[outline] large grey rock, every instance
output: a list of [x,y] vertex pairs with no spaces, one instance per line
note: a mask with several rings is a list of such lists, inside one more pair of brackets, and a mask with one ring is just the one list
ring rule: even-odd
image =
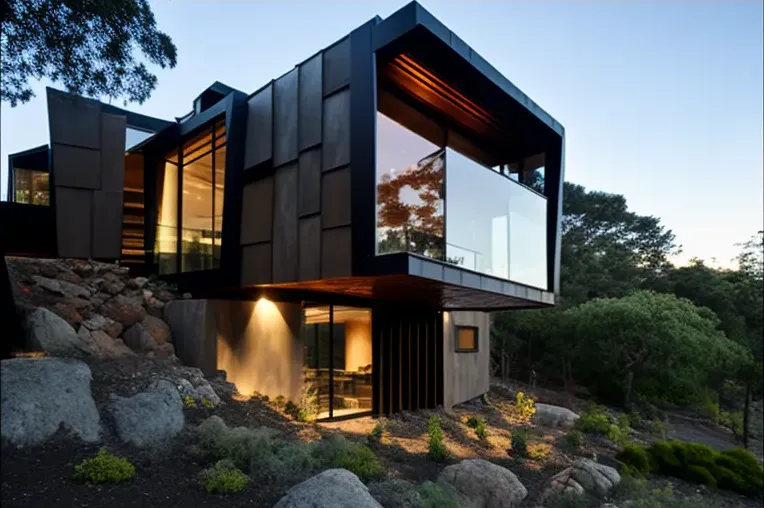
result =
[[112,395],[107,410],[113,418],[118,436],[123,442],[128,443],[140,448],[153,447],[163,444],[181,431],[184,425],[183,403],[177,390],[173,384],[165,380],[160,380],[151,385],[148,390],[127,398]]
[[123,330],[123,326],[119,323],[111,319],[98,314],[93,314],[87,320],[82,321],[82,325],[91,331],[95,331],[99,330],[103,331],[113,338],[119,337]]
[[71,435],[86,442],[95,442],[99,441],[100,425],[99,415],[92,396],[90,384],[92,377],[89,367],[79,360],[52,358],[16,358],[0,361],[0,406],[2,442],[19,446],[40,444],[54,435],[61,427]]
[[98,349],[90,337],[77,334],[73,328],[62,318],[47,309],[40,307],[28,312],[25,319],[25,328],[29,349],[43,351],[55,356],[69,356],[73,357],[98,356]]
[[518,506],[527,495],[527,490],[519,480],[514,473],[505,468],[481,459],[470,459],[447,467],[438,475],[437,483],[445,488],[451,487],[455,490],[460,501],[460,506],[467,508],[510,508],[514,506]]
[[86,327],[82,326],[77,334],[86,338],[94,343],[98,350],[97,356],[101,359],[113,359],[128,356],[134,356],[135,354],[131,349],[127,347],[121,339],[114,339],[105,332],[101,330],[90,331]]
[[163,344],[171,341],[171,333],[167,324],[160,319],[151,315],[147,315],[141,322],[141,326],[153,337],[157,344]]
[[359,479],[356,475],[344,469],[329,469],[293,487],[279,501],[273,508],[383,508],[371,495],[368,489]]
[[37,275],[33,275],[32,278],[39,286],[48,291],[62,296],[88,298],[91,294],[89,290],[77,284],[63,280],[53,279]]
[[534,424],[552,427],[573,427],[580,417],[574,412],[567,408],[539,403],[535,404],[536,411],[532,419]]
[[581,494],[587,492],[594,496],[604,498],[621,480],[619,473],[613,468],[584,458],[577,460],[569,467],[552,477],[542,493],[541,497],[542,501],[548,499],[549,497],[566,493]]

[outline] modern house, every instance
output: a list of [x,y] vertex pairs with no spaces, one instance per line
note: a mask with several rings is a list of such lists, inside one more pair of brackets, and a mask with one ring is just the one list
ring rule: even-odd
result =
[[[257,392],[298,400],[306,385],[317,387],[322,417],[383,413],[461,403],[489,390],[489,311],[554,306],[559,287],[564,128],[420,5],[413,1],[386,19],[376,17],[249,95],[216,82],[194,99],[191,113],[171,121],[155,119],[51,89],[47,93],[51,144],[9,156],[9,199],[0,209],[7,254],[117,260],[138,272],[168,278],[194,297],[169,303],[165,311],[180,358],[207,371],[224,370],[242,393]],[[13,235],[32,228],[40,235]]]

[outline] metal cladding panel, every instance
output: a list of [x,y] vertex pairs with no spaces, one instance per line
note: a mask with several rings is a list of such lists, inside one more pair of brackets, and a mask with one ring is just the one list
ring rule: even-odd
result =
[[56,213],[58,256],[65,258],[79,258],[86,259],[91,258],[91,248],[92,228],[93,192],[89,190],[57,187],[55,203]]
[[244,165],[245,170],[271,159],[272,153],[273,99],[273,85],[271,84],[259,91],[248,100],[248,110]]
[[323,54],[323,92],[325,96],[330,94],[346,85],[350,82],[350,38],[348,37],[333,46],[325,50]]
[[272,233],[273,211],[273,177],[268,177],[245,185],[243,189],[242,210],[240,240],[240,244],[247,244],[270,241]]
[[349,225],[351,222],[350,167],[340,169],[329,172],[323,174],[322,189],[322,228],[326,229],[341,226]]
[[304,217],[299,220],[299,280],[304,281],[317,280],[321,278],[321,220],[319,215],[315,215],[308,217]]
[[92,149],[58,144],[52,144],[52,155],[55,187],[68,187],[97,190],[101,188],[101,151]]
[[351,255],[352,251],[351,228],[347,226],[336,228],[323,230],[321,242],[321,275],[323,279],[351,276]]
[[101,191],[121,192],[124,187],[126,128],[126,116],[102,113],[101,122]]
[[281,167],[277,170],[274,177],[273,235],[273,282],[293,282],[298,280],[299,264],[298,241],[299,236],[297,207],[298,195],[298,168],[296,163]]
[[119,259],[121,254],[122,233],[123,195],[121,191],[115,192],[93,191],[92,257],[98,259]]
[[273,164],[275,168],[298,158],[298,67],[274,82],[273,135]]
[[300,66],[299,71],[299,150],[301,151],[321,143],[322,115],[322,54],[318,54]]
[[272,250],[271,242],[268,242],[242,247],[241,266],[241,282],[242,286],[261,284],[266,284],[272,282],[271,268]]
[[300,217],[314,214],[319,212],[321,207],[321,148],[316,148],[301,153],[299,157],[299,194],[298,213]]
[[323,144],[322,148],[323,160],[322,169],[326,171],[350,164],[350,104],[351,94],[349,88],[326,98],[323,105]]
[[101,146],[101,105],[97,101],[50,89],[47,89],[48,114],[51,144],[57,143],[88,148],[98,150]]

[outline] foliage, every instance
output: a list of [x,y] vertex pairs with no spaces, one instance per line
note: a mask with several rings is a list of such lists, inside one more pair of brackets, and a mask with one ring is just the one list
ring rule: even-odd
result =
[[278,395],[274,400],[274,402],[276,406],[279,410],[283,410],[285,408],[286,404],[286,398],[282,395]]
[[379,443],[381,440],[385,429],[386,423],[386,419],[379,417],[374,427],[367,437],[367,439],[370,444],[375,443]]
[[382,466],[375,454],[366,446],[352,442],[339,435],[335,435],[321,440],[317,444],[313,453],[320,467],[339,468],[344,468],[355,474],[364,482],[380,477],[385,473]]
[[477,428],[480,417],[475,416],[471,416],[466,420],[466,425],[470,428],[474,429]]
[[572,429],[565,434],[564,439],[565,446],[570,450],[575,451],[579,450],[582,444],[583,440],[582,432],[576,429]]
[[628,446],[619,454],[618,459],[637,470],[644,472],[644,456],[649,455],[649,471],[679,478],[692,482],[734,491],[751,496],[760,495],[764,486],[764,470],[756,457],[750,451],[740,448],[719,453],[704,444],[677,442],[660,442],[654,444],[647,450],[637,445]]
[[644,447],[632,444],[628,444],[616,455],[616,459],[640,473],[646,474],[650,472],[652,468],[651,463],[651,456]]
[[195,408],[197,407],[196,400],[191,396],[187,395],[183,395],[182,398],[183,403],[185,408]]
[[246,488],[251,479],[235,466],[232,461],[226,459],[217,462],[214,467],[207,468],[201,472],[199,476],[200,482],[204,488],[209,493],[218,493],[223,494],[240,492]]
[[642,478],[625,476],[615,489],[613,493],[616,500],[629,502],[632,508],[721,508],[721,505],[710,499],[697,495],[686,497],[676,494],[671,483],[662,488],[649,489],[646,481]]
[[146,66],[147,62],[162,67],[175,67],[177,59],[177,50],[169,36],[157,29],[156,22],[148,0],[124,0],[117,2],[99,0],[84,2],[45,0],[9,0],[3,8],[0,24],[3,34],[0,46],[0,74],[2,80],[0,99],[10,103],[12,107],[30,100],[34,96],[28,79],[46,77],[61,83],[71,92],[95,97],[124,98],[126,102],[144,102],[157,85],[157,78]]
[[427,481],[420,485],[418,490],[422,503],[420,508],[459,508],[459,504],[455,495],[455,493],[437,484]]
[[441,427],[440,419],[436,414],[430,417],[428,424],[428,457],[433,460],[438,461],[444,461],[447,457],[447,450],[445,444],[443,431]]
[[201,400],[201,405],[205,408],[209,409],[214,408],[214,403],[213,403],[208,399],[206,397],[202,397]]
[[319,404],[318,391],[314,384],[305,382],[301,390],[301,397],[299,403],[296,407],[296,411],[294,415],[297,420],[303,422],[312,422],[317,419],[319,412]]
[[527,442],[528,440],[528,434],[527,430],[523,429],[516,429],[511,432],[510,439],[511,437],[511,444],[510,444],[513,455],[520,457],[524,457],[527,456],[528,450]]
[[742,437],[743,433],[744,415],[742,411],[737,411],[731,412],[721,411],[719,417],[719,424],[733,431],[736,437]]
[[479,418],[476,426],[474,430],[477,437],[482,443],[487,441],[488,432],[487,427],[483,418]]
[[590,433],[594,434],[607,435],[611,426],[608,416],[602,409],[595,405],[591,404],[584,410],[575,424],[576,428],[582,432]]
[[116,483],[134,478],[135,474],[135,467],[126,459],[117,457],[108,453],[105,448],[101,448],[96,456],[85,460],[75,467],[74,479],[78,481],[89,481],[95,483]]
[[550,455],[552,447],[549,443],[541,442],[527,444],[527,449],[526,456],[531,459],[536,460],[540,460],[544,459]]
[[706,393],[702,395],[701,401],[699,405],[699,410],[705,417],[709,418],[715,422],[718,422],[720,413],[720,409],[719,404],[714,393]]
[[516,394],[515,407],[516,415],[521,418],[528,420],[532,418],[536,411],[535,404],[534,400],[530,398],[525,396],[524,392],[519,392]]
[[657,418],[653,418],[650,423],[650,428],[651,432],[661,440],[667,440],[667,426],[664,422]]

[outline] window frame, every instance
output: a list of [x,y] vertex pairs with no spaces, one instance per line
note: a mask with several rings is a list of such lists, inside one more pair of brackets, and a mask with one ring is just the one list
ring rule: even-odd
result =
[[[459,353],[476,353],[480,351],[479,344],[479,327],[475,326],[459,325],[454,325],[454,352]],[[473,332],[474,336],[474,348],[467,348],[467,349],[459,347],[459,332],[462,330],[468,330]]]

